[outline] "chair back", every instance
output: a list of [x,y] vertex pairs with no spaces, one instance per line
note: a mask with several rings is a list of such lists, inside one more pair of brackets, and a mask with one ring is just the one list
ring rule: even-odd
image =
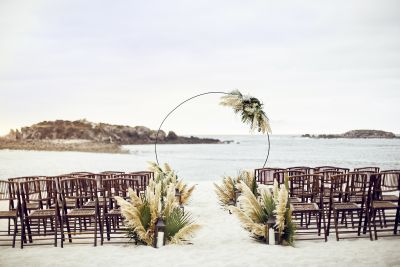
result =
[[18,199],[17,191],[18,183],[9,181],[1,180],[0,181],[0,201],[8,201],[9,203],[9,210],[15,209],[17,207],[15,203],[15,201],[18,201],[19,197]]
[[39,179],[35,180],[29,181],[19,183],[19,192],[21,197],[22,207],[26,214],[28,208],[28,204],[35,204],[35,209],[47,209],[51,207],[57,200],[57,185],[55,180],[51,179]]
[[362,167],[358,168],[354,168],[354,172],[358,172],[371,173],[379,173],[380,169],[379,167]]
[[389,195],[394,196],[394,200],[398,199],[398,205],[400,205],[400,171],[395,171],[391,172],[386,172],[376,175],[376,178],[374,182],[374,192],[373,197],[374,195],[374,200],[388,200],[387,196]]
[[[255,169],[255,171],[254,173],[256,178],[256,182],[261,183],[259,184],[272,185],[276,176],[275,178],[275,173],[285,171],[285,169],[279,168],[261,168],[259,169]],[[280,181],[279,179],[278,182]]]
[[86,202],[91,201],[95,201],[95,207],[98,208],[98,199],[97,180],[90,178],[68,178],[60,181],[61,196],[64,208],[66,208],[66,201],[67,199],[76,201],[76,208],[82,208]]

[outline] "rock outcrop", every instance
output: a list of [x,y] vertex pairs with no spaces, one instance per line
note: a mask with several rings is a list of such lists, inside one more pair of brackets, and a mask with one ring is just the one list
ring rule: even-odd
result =
[[306,134],[302,135],[302,137],[315,138],[323,138],[327,139],[336,138],[350,138],[354,139],[359,138],[373,138],[390,139],[397,138],[395,134],[391,132],[388,132],[380,130],[353,130],[346,132],[343,134],[328,134],[314,135]]
[[113,143],[121,145],[138,144],[150,144],[155,142],[156,136],[159,143],[188,144],[213,143],[220,143],[220,140],[215,139],[192,137],[182,137],[171,131],[166,135],[165,131],[160,131],[158,135],[156,131],[143,126],[137,126],[133,127],[129,126],[115,125],[103,123],[94,123],[84,120],[71,121],[63,120],[58,120],[54,121],[44,121],[28,127],[23,127],[19,130],[11,130],[9,134],[3,138],[10,141],[45,140],[88,140],[101,143]]

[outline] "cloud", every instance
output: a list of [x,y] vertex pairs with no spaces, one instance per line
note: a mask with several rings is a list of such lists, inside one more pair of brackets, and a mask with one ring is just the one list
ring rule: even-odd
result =
[[[156,127],[165,113],[181,100],[203,91],[240,89],[264,100],[270,119],[280,122],[273,126],[274,133],[339,132],[358,127],[375,128],[400,132],[400,126],[394,123],[400,112],[396,106],[400,97],[400,18],[397,13],[400,6],[399,1],[340,1],[305,3],[301,1],[254,1],[247,3],[240,1],[135,1],[114,3],[94,1],[2,1],[0,5],[0,57],[0,133],[6,133],[8,129],[30,124],[41,120],[86,118],[90,120]],[[218,97],[210,97],[189,105],[183,113],[176,114],[177,119],[172,118],[169,127],[181,133],[247,133],[247,129],[229,112],[217,106]]]

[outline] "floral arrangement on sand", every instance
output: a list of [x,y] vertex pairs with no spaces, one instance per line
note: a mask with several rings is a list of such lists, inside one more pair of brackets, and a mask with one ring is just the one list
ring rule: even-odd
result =
[[263,105],[260,100],[252,96],[247,95],[243,95],[239,90],[233,90],[228,95],[222,96],[220,104],[224,106],[232,107],[235,113],[241,115],[242,122],[245,123],[250,124],[250,129],[252,132],[256,130],[264,134],[272,132],[271,130],[268,118],[263,110]]
[[[148,185],[144,194],[139,194],[135,191],[129,188],[129,199],[126,200],[120,197],[114,197],[121,208],[121,212],[124,219],[125,224],[128,229],[128,236],[138,243],[150,246],[154,245],[156,233],[156,224],[161,218],[165,223],[164,237],[167,244],[178,244],[187,243],[189,239],[201,226],[195,223],[190,213],[182,210],[182,203],[186,203],[193,191],[194,187],[187,188],[187,186],[182,186],[182,182],[178,182],[177,177],[167,163],[164,170],[157,165],[152,164],[152,170],[156,170],[154,179],[150,180]],[[177,200],[176,193],[176,189],[181,190],[182,194],[181,202]]]
[[247,184],[243,182],[239,182],[237,186],[240,190],[242,192],[238,200],[239,204],[238,206],[230,206],[231,211],[236,214],[241,222],[243,227],[251,233],[255,239],[262,241],[267,241],[269,238],[269,233],[267,223],[270,220],[275,221],[275,225],[273,226],[278,235],[278,243],[284,245],[293,245],[294,241],[295,225],[292,220],[292,213],[290,206],[287,186],[287,182],[279,188],[278,184],[275,180],[273,189],[265,188],[260,189],[259,196],[258,196],[249,188]]
[[149,162],[150,167],[149,168],[150,171],[154,172],[154,180],[158,183],[162,183],[162,188],[161,188],[163,196],[166,196],[167,189],[170,185],[174,186],[176,192],[180,194],[180,205],[184,205],[188,204],[190,198],[195,188],[195,185],[189,186],[181,179],[179,179],[175,171],[170,167],[168,163],[165,163],[163,168],[155,162]]
[[241,188],[237,186],[242,180],[256,195],[257,191],[257,185],[256,180],[253,173],[246,171],[241,171],[236,177],[228,176],[224,176],[222,179],[222,184],[220,185],[214,183],[215,191],[219,200],[220,204],[225,207],[236,203],[237,199],[237,195],[241,192]]

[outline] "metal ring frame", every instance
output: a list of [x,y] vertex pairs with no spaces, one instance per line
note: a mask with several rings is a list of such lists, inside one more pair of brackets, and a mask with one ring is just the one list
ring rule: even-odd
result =
[[[168,113],[162,121],[159,127],[156,135],[156,139],[154,145],[154,150],[157,164],[159,164],[158,156],[157,151],[158,137],[162,127],[167,118],[176,110],[185,103],[191,100],[201,96],[212,94],[219,94],[230,95],[231,93],[224,92],[220,91],[210,91],[212,92],[207,92],[196,95],[186,99],[179,104]],[[269,158],[270,150],[270,137],[268,131],[267,134],[268,146],[267,155],[265,161],[262,168],[265,168],[267,162]]]

